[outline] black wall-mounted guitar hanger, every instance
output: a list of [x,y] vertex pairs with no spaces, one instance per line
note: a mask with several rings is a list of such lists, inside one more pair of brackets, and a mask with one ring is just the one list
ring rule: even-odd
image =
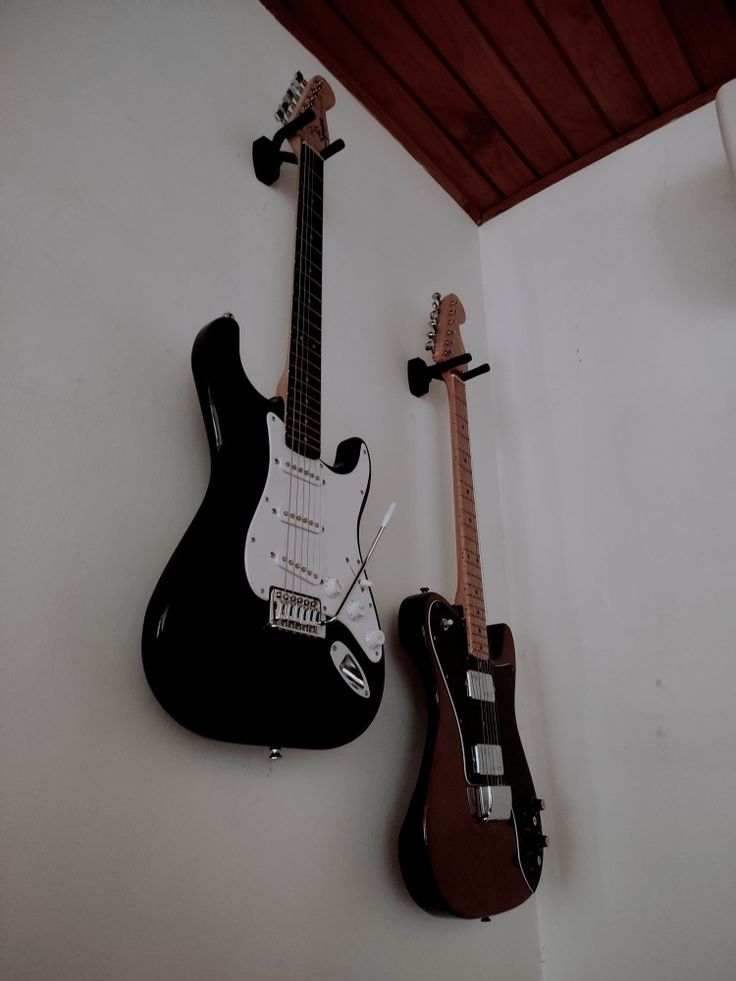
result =
[[[280,170],[283,163],[297,163],[297,156],[290,152],[280,150],[281,144],[315,119],[315,112],[311,109],[307,109],[292,120],[280,128],[271,139],[263,136],[254,141],[252,147],[253,166],[257,179],[269,187],[280,177]],[[343,139],[338,139],[327,146],[320,154],[324,161],[346,147]]]
[[[421,358],[410,359],[407,363],[407,372],[409,388],[412,394],[417,397],[421,397],[427,394],[431,381],[440,378],[446,372],[461,365],[469,363],[472,359],[472,355],[467,352],[457,356],[428,366]],[[463,373],[458,376],[465,382],[480,375],[490,371],[490,364],[485,363],[468,372]]]

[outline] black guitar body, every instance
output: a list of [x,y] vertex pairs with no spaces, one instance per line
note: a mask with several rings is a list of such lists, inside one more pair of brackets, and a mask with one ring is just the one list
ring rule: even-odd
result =
[[515,656],[511,632],[506,625],[488,626],[498,724],[496,739],[503,752],[504,777],[499,779],[511,789],[511,816],[504,820],[479,820],[471,805],[474,787],[494,784],[494,777],[473,776],[471,746],[490,740],[484,734],[480,703],[466,695],[466,671],[478,668],[478,661],[468,656],[465,624],[460,610],[435,593],[424,593],[404,599],[398,616],[401,643],[418,666],[427,694],[428,732],[417,784],[399,838],[399,859],[404,880],[414,900],[431,913],[469,918],[487,917],[519,905],[535,891],[540,878],[544,843],[540,815],[543,802],[538,800],[517,728],[514,707]]
[[[202,328],[193,345],[192,366],[211,454],[211,476],[203,502],[161,576],[147,608],[143,626],[142,653],[145,675],[158,701],[175,720],[198,734],[226,741],[269,746],[327,748],[345,744],[363,732],[375,716],[383,692],[384,664],[368,660],[348,629],[338,621],[327,625],[324,639],[269,627],[269,603],[254,593],[245,575],[244,554],[247,531],[266,484],[270,456],[266,417],[271,412],[283,419],[283,402],[280,398],[266,399],[247,381],[240,359],[238,323],[225,316]],[[370,686],[370,697],[357,696],[341,677],[329,652],[335,641],[342,641],[360,665]],[[341,443],[332,471],[348,473],[355,466],[364,443],[356,438]]]

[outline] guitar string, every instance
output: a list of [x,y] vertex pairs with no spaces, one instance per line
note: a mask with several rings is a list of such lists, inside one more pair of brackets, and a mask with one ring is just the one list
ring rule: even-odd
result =
[[299,541],[298,561],[294,564],[301,567],[294,572],[302,572],[300,587],[295,592],[304,593],[307,580],[305,570],[309,568],[308,560],[309,554],[308,545],[306,560],[304,555],[306,534],[303,521],[298,520],[306,515],[309,495],[308,442],[309,367],[307,359],[307,349],[309,342],[311,303],[307,269],[309,242],[311,231],[311,190],[312,152],[308,143],[302,142],[302,155],[304,159],[304,180],[302,214],[300,262],[303,303],[303,314],[299,336],[299,443],[300,457],[298,462],[301,473],[299,500],[295,511],[297,524],[295,535]]
[[319,179],[319,207],[317,212],[319,219],[319,245],[314,245],[314,239],[310,237],[310,252],[311,268],[317,267],[319,274],[319,325],[316,343],[317,371],[317,425],[319,436],[319,445],[314,467],[318,482],[314,490],[315,507],[314,514],[310,516],[319,530],[313,536],[313,568],[318,577],[314,580],[318,595],[322,595],[321,584],[322,578],[322,559],[323,538],[326,534],[322,520],[322,502],[323,494],[321,452],[321,425],[322,415],[321,411],[322,391],[321,375],[322,355],[322,338],[323,286],[322,280],[324,235],[324,163],[320,155],[316,155],[316,173]]
[[[308,529],[314,528],[312,510],[313,484],[307,473],[318,469],[318,457],[305,456],[305,478],[304,485],[306,504],[301,513],[306,520],[302,522],[302,532],[306,553],[307,574],[310,587],[313,591],[315,558],[314,549],[315,532]],[[318,384],[314,370],[309,359],[313,356],[315,326],[311,319],[319,316],[310,302],[307,328],[305,332],[304,359],[306,375],[305,386],[305,434],[312,440],[311,431],[314,427],[314,393],[311,389]],[[305,245],[305,262],[306,288],[311,298],[319,299],[312,294],[314,215],[314,194],[317,154],[310,149],[309,154],[310,165],[307,177],[308,187],[307,205],[308,223]]]
[[[288,392],[289,404],[288,418],[290,434],[290,474],[289,501],[286,515],[287,545],[285,556],[285,586],[296,593],[296,528],[292,529],[290,514],[297,513],[300,481],[295,475],[298,471],[299,415],[298,409],[300,325],[303,314],[303,278],[302,274],[303,252],[304,197],[306,158],[303,143],[300,157],[294,288],[293,306],[294,310],[291,342]],[[289,586],[290,571],[292,580]]]
[[[472,651],[474,647],[473,626],[473,615],[470,609],[469,596],[469,584],[467,574],[467,548],[465,523],[468,519],[462,487],[462,460],[465,450],[462,444],[463,435],[459,393],[460,380],[460,371],[453,371],[450,376],[450,396],[453,401],[453,420],[457,475],[456,480],[458,517],[459,527],[460,569],[468,646],[467,670],[473,670],[475,666],[472,657]],[[480,705],[481,732],[483,741],[487,742],[489,735],[489,721],[486,703],[481,700]]]
[[[315,178],[317,171],[318,154],[309,147],[305,149],[308,165],[305,170],[305,210],[307,215],[303,230],[304,287],[307,298],[304,329],[302,339],[302,375],[303,385],[302,448],[304,452],[303,473],[304,477],[301,507],[299,513],[303,519],[300,526],[301,544],[300,553],[302,572],[306,572],[307,592],[315,593],[314,579],[316,559],[315,540],[319,533],[314,530],[313,499],[314,495],[313,480],[307,474],[319,471],[319,445],[316,459],[311,455],[316,447],[310,445],[314,440],[314,429],[319,436],[319,425],[314,423],[315,394],[319,394],[319,357],[314,354],[314,347],[318,340],[314,334],[319,329],[314,320],[320,323],[320,314],[313,305],[312,300],[321,305],[321,298],[314,293],[310,285],[313,281],[314,252]],[[310,359],[317,357],[317,366],[312,366]]]
[[[288,463],[289,483],[288,510],[291,511],[294,481],[294,441],[293,434],[295,371],[295,333],[298,328],[299,284],[298,267],[299,269],[301,191],[303,174],[302,162],[300,161],[298,172],[298,189],[296,222],[294,268],[292,295],[292,318],[289,342],[287,373],[285,424],[285,441],[290,450]],[[284,591],[288,589],[289,564],[291,527],[287,520],[286,527],[286,544],[283,557],[284,565]]]
[[[477,565],[480,581],[481,608],[484,614],[479,628],[483,633],[483,644],[487,649],[487,659],[480,664],[481,673],[488,675],[493,686],[495,700],[495,680],[487,635],[485,611],[485,599],[483,595],[483,586],[482,559],[478,534],[477,513],[474,482],[472,470],[472,457],[470,444],[469,421],[467,407],[467,395],[464,381],[463,380],[460,404],[460,411],[462,412],[465,426],[465,438],[467,443],[468,467],[470,486],[469,498],[472,509],[471,521],[473,531],[475,559]],[[489,720],[492,744],[500,746],[497,717],[496,701],[483,703],[487,708],[487,716]],[[502,777],[492,773],[490,782],[502,781]]]
[[[478,604],[472,602],[470,593],[474,590],[481,600],[480,607],[485,615],[485,605],[483,593],[483,583],[482,560],[479,544],[475,496],[465,382],[460,371],[456,373],[457,380],[454,385],[454,393],[456,409],[456,420],[461,420],[464,433],[458,433],[458,452],[466,456],[466,468],[470,484],[467,496],[460,494],[462,501],[460,519],[463,530],[464,562],[467,569],[469,563],[476,565],[480,582],[479,586],[472,586],[467,576],[463,575],[466,601],[466,622],[470,613],[472,635],[473,622],[477,620],[477,613],[470,610],[471,605],[477,609]],[[484,615],[482,624],[474,624],[482,633],[482,638],[473,639],[471,646],[487,647],[487,658],[476,658],[478,672],[489,677],[494,691],[494,701],[481,700],[481,722],[485,740],[490,736],[491,745],[500,746],[497,712],[495,701],[495,680]],[[467,528],[462,524],[470,520],[472,531],[474,558],[471,562]],[[489,776],[491,785],[504,781],[502,776],[491,772]],[[468,444],[465,451],[459,444],[460,437]]]
[[[475,550],[480,580],[480,589],[482,602],[483,620],[481,627],[487,654],[484,671],[490,678],[494,694],[494,701],[488,704],[492,727],[493,744],[499,746],[499,752],[502,753],[496,696],[495,675],[487,630],[484,589],[483,563],[478,532],[474,477],[472,471],[472,457],[470,451],[470,443],[469,420],[467,406],[467,395],[464,382],[463,385],[463,405],[465,416],[469,459],[471,466],[470,472],[471,494],[473,513],[473,527],[475,543]],[[500,783],[504,783],[504,775],[500,774],[493,777],[494,781]]]
[[[309,152],[307,143],[302,142],[301,155],[303,159],[302,208],[302,219],[300,225],[300,282],[301,316],[297,340],[297,368],[298,390],[297,413],[297,498],[291,514],[300,515],[303,509],[304,493],[304,480],[299,477],[299,470],[303,479],[305,456],[304,448],[305,432],[305,388],[304,365],[305,324],[308,313],[307,285],[305,276],[308,197],[308,188]],[[293,559],[294,581],[294,592],[303,593],[303,580],[298,575],[303,558],[303,534],[300,529],[297,516],[294,527],[295,553]]]
[[[463,490],[462,467],[462,458],[464,458],[467,472],[471,472],[471,459],[469,449],[467,418],[463,416],[461,395],[465,393],[460,371],[455,371],[452,377],[452,394],[454,399],[457,461],[458,472],[457,477],[459,504],[460,537],[464,610],[466,622],[466,630],[469,636],[470,657],[468,661],[471,670],[475,669],[483,674],[483,661],[472,654],[476,647],[475,628],[476,615],[472,608],[471,593],[472,589],[468,576],[469,554],[467,536],[467,522],[472,521]],[[485,700],[481,698],[480,705],[481,729],[483,742],[488,743],[491,738],[492,728],[488,704]],[[467,443],[467,447],[463,446],[463,439]]]

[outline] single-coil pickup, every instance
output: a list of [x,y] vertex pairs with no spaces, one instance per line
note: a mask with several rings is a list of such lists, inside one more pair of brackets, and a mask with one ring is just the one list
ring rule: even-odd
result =
[[472,761],[475,774],[487,776],[501,776],[504,772],[501,746],[496,744],[477,744],[472,747]]
[[466,677],[466,692],[469,698],[487,702],[495,702],[495,689],[492,674],[473,670],[468,670]]
[[269,622],[271,626],[288,631],[320,637],[325,637],[325,626],[323,622],[322,604],[318,599],[282,589],[273,588],[270,595],[270,615]]
[[289,558],[279,553],[271,553],[271,556],[279,567],[296,576],[306,581],[312,582],[314,584],[322,584],[324,581],[320,574],[310,569],[295,558]]
[[281,521],[294,527],[296,527],[313,534],[320,534],[326,529],[319,522],[308,516],[302,515],[284,508],[278,509],[272,509],[277,513]]
[[306,458],[302,458],[302,462],[282,458],[276,458],[274,462],[288,475],[316,486],[322,486],[326,482],[322,475],[324,464],[320,461],[314,461],[305,466]]

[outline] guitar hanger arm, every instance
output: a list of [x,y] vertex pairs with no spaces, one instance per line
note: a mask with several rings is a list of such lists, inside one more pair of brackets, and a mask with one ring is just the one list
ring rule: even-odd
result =
[[[280,170],[283,163],[298,163],[295,153],[280,150],[282,143],[292,137],[301,129],[315,120],[315,112],[311,109],[307,109],[283,126],[270,138],[263,136],[254,141],[252,147],[252,156],[254,169],[257,179],[269,187],[280,177]],[[344,148],[345,144],[342,139],[338,139],[327,146],[321,153],[322,158],[326,160]]]
[[[410,359],[407,363],[407,372],[409,388],[412,394],[417,397],[421,397],[427,393],[432,380],[441,378],[444,373],[455,368],[468,363],[472,360],[472,355],[467,352],[429,366],[420,358]],[[490,365],[486,363],[470,371],[457,375],[461,380],[467,381],[490,370]]]

